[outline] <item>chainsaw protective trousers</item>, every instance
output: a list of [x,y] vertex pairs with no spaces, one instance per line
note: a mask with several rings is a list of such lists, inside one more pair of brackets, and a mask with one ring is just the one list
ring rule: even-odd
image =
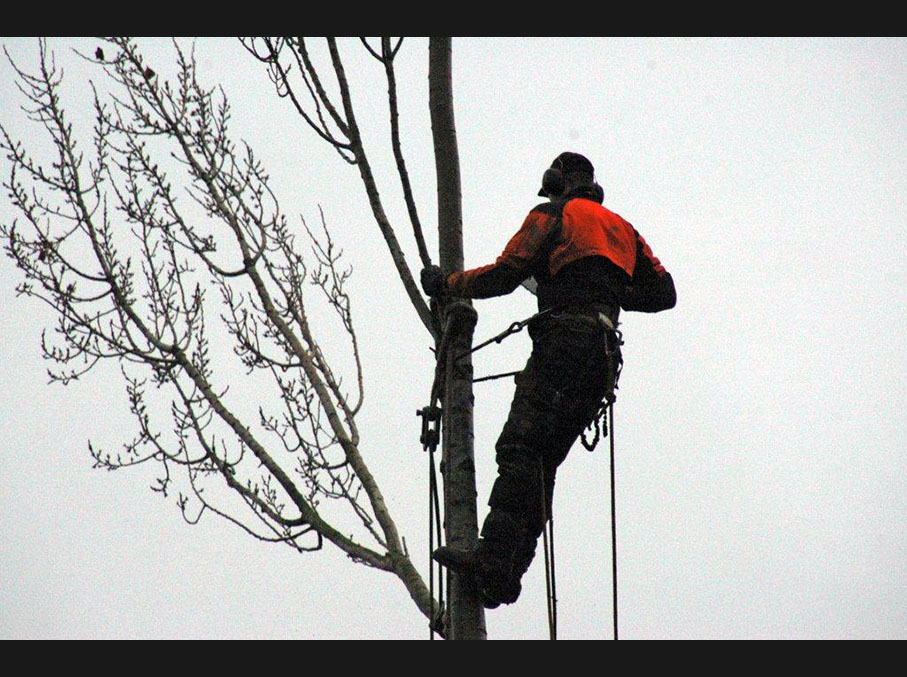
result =
[[477,549],[480,583],[487,602],[511,603],[517,600],[521,590],[520,580],[533,560],[538,539],[551,512],[556,472],[579,435],[595,418],[604,399],[612,396],[620,360],[619,343],[616,333],[603,325],[596,312],[568,312],[552,311],[533,320],[529,327],[534,348],[525,368],[516,378],[516,388],[508,419],[496,444],[498,474],[489,499],[490,511],[484,523]]

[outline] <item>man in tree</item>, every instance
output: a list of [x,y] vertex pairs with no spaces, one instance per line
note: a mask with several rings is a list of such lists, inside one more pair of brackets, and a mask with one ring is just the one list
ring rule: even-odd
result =
[[485,298],[507,294],[531,277],[536,281],[539,312],[528,325],[534,348],[525,368],[516,378],[516,389],[508,419],[496,444],[498,474],[488,502],[490,509],[475,550],[465,551],[444,546],[435,551],[433,558],[459,573],[474,576],[487,608],[515,602],[521,591],[520,581],[530,564],[551,507],[556,471],[581,432],[596,418],[603,401],[611,402],[621,362],[616,326],[620,309],[655,313],[673,307],[677,300],[673,280],[636,230],[624,219],[602,206],[604,192],[595,181],[592,162],[575,152],[561,153],[545,173],[539,195],[550,200],[533,208],[494,264],[444,276],[436,265],[422,270],[422,288],[428,295]]

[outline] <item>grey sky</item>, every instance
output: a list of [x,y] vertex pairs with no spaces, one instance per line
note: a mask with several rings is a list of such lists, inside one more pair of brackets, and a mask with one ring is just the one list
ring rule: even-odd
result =
[[[466,260],[469,267],[492,262],[534,203],[543,168],[562,150],[577,150],[592,159],[608,206],[634,224],[675,277],[679,305],[665,314],[624,314],[625,365],[616,412],[621,631],[625,638],[907,638],[907,444],[905,202],[907,183],[907,41],[898,39],[461,39],[454,41],[456,115],[463,183]],[[114,368],[68,387],[48,386],[39,353],[40,332],[53,321],[43,306],[13,296],[19,273],[7,257],[0,264],[3,340],[0,344],[0,475],[0,637],[155,637],[422,638],[426,626],[396,578],[352,564],[332,549],[306,556],[256,542],[212,516],[189,528],[173,504],[150,491],[151,468],[108,474],[91,468],[87,439],[112,448],[134,435]],[[233,133],[248,140],[270,170],[285,213],[316,220],[319,204],[354,267],[355,311],[366,360],[367,404],[360,421],[370,461],[412,552],[426,551],[426,475],[414,411],[427,402],[432,366],[429,339],[407,304],[355,175],[273,95],[265,74],[233,41],[198,42],[201,79],[222,84],[234,107]],[[556,500],[560,635],[565,638],[607,638],[611,634],[608,461],[603,445],[593,455],[575,447],[559,473]],[[389,210],[415,270],[419,267],[389,163],[382,69],[352,41],[343,45],[358,111]],[[425,224],[434,224],[434,171],[427,111],[426,42],[404,42],[399,77],[406,154]],[[512,383],[476,385],[476,442],[480,519],[494,477],[493,444],[508,411]],[[489,638],[546,637],[544,574],[540,559],[528,574],[519,603],[487,613]],[[94,40],[50,42],[67,72],[65,108],[86,126],[88,69],[69,50],[74,43],[91,54]],[[480,339],[532,314],[534,298],[520,289],[509,297],[478,302]],[[529,353],[528,339],[522,335],[477,357],[476,374],[518,369]],[[31,141],[37,128],[24,125],[9,63],[0,64],[0,122]],[[32,69],[38,56],[35,40],[4,39],[13,59]],[[166,41],[153,41],[145,53],[164,76],[172,53]],[[4,199],[0,219],[15,217]]]

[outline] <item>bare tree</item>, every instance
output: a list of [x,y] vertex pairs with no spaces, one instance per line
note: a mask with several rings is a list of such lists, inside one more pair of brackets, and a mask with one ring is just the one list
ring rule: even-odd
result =
[[[466,548],[478,538],[472,434],[472,368],[470,358],[454,358],[468,352],[476,319],[474,311],[468,301],[451,304],[432,313],[418,290],[383,205],[355,114],[350,88],[335,39],[326,39],[337,92],[333,99],[313,60],[308,44],[304,38],[263,38],[243,41],[249,52],[265,65],[280,97],[287,99],[311,129],[347,162],[357,167],[375,220],[380,229],[400,278],[417,313],[440,347],[444,346],[442,400],[444,404],[443,468],[445,484],[445,529],[448,542]],[[449,38],[432,38],[429,47],[429,95],[438,189],[438,229],[440,265],[447,272],[463,269],[462,218],[459,166],[454,119],[451,68],[451,42]],[[422,265],[431,263],[401,146],[394,61],[403,41],[384,37],[376,47],[363,38],[363,46],[385,69],[392,149],[401,188]],[[466,639],[485,638],[484,612],[476,589],[455,576],[450,583],[450,606],[447,622],[451,637]]]
[[[258,539],[286,544],[303,553],[332,543],[355,561],[396,575],[426,618],[436,619],[441,611],[416,568],[361,451],[356,418],[364,401],[362,368],[347,284],[350,273],[325,223],[294,229],[282,212],[267,173],[248,145],[235,142],[229,134],[230,109],[223,92],[200,84],[193,52],[175,46],[178,70],[174,82],[163,81],[129,39],[109,39],[89,59],[105,71],[112,93],[94,91],[94,129],[90,144],[79,142],[65,113],[60,91],[61,75],[42,41],[39,71],[31,74],[15,66],[30,118],[43,127],[53,144],[55,158],[46,165],[2,127],[2,146],[11,167],[4,183],[23,219],[0,227],[5,249],[25,276],[17,291],[45,302],[56,312],[54,332],[41,340],[45,357],[56,365],[52,378],[66,383],[111,360],[119,364],[138,432],[118,453],[90,447],[97,466],[110,469],[155,462],[160,471],[155,489],[169,495],[180,476],[187,482],[176,498],[186,520],[196,522],[206,511],[221,516]],[[456,324],[460,343],[471,341],[471,324],[451,320],[463,311],[431,310],[419,292],[380,199],[355,116],[337,42],[327,42],[340,102],[332,101],[302,39],[245,40],[245,47],[266,65],[278,89],[320,137],[358,169],[372,211],[412,305],[435,341]],[[432,41],[432,93],[450,108],[434,117],[436,146],[446,148],[448,166],[439,166],[441,252],[460,222],[458,168],[450,91],[450,42]],[[401,149],[393,61],[403,41],[383,38],[378,48],[363,40],[363,46],[383,65],[387,81],[392,147],[413,233],[423,265],[430,261]],[[232,348],[256,388],[269,383],[280,405],[252,407],[229,391],[220,356]],[[310,310],[314,288],[347,339],[346,355],[328,355]],[[449,637],[484,637],[484,616],[468,585],[453,602],[471,613],[447,626]],[[471,399],[471,367],[466,364],[448,374],[447,392],[458,391],[457,400]],[[455,481],[471,483],[472,521],[452,538],[475,538],[475,481],[460,476]],[[471,404],[456,424],[471,437]],[[442,255],[442,265],[462,267],[462,243],[459,258]],[[448,459],[447,473],[464,462]],[[471,455],[471,444],[455,453]]]

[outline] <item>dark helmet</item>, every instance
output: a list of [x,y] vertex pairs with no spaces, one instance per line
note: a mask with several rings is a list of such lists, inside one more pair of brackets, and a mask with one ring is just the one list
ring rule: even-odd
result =
[[538,194],[541,198],[550,195],[558,195],[564,192],[566,184],[566,176],[572,174],[580,174],[587,175],[590,182],[594,179],[594,168],[591,162],[583,155],[572,152],[563,152],[553,161],[549,169],[545,171],[541,188]]

